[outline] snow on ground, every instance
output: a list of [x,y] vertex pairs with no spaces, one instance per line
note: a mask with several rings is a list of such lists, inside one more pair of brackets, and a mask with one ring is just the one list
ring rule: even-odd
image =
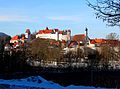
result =
[[77,86],[72,85],[65,87],[62,86],[58,84],[51,81],[48,81],[39,76],[32,76],[24,79],[20,79],[6,80],[0,79],[0,89],[106,89],[104,88],[97,88],[91,87]]
[[99,88],[91,87],[79,86],[77,86],[71,85],[65,88],[66,89],[108,89],[106,88]]

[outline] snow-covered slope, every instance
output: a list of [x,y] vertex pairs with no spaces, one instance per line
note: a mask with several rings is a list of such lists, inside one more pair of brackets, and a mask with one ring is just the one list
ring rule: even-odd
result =
[[[31,77],[30,77],[23,79],[10,80],[6,80],[0,79],[0,89],[97,89],[93,87],[89,87],[77,86],[72,85],[65,87],[61,86],[58,84],[51,81],[48,81],[39,76],[33,76]],[[106,89],[104,88],[96,88],[99,89]]]

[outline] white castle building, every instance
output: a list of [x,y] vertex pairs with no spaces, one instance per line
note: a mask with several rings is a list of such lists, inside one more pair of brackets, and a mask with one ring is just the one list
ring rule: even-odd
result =
[[71,37],[71,30],[63,30],[61,31],[57,29],[48,29],[48,27],[45,28],[47,29],[42,30],[38,30],[40,31],[36,34],[36,38],[42,38],[49,39],[53,39],[63,41],[61,40],[68,41],[69,41]]

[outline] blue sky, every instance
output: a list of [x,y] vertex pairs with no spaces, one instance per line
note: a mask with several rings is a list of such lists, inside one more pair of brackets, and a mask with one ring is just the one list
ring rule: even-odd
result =
[[12,36],[15,36],[13,35],[24,33],[26,28],[30,28],[31,32],[37,31],[41,29],[43,29],[47,27],[52,28],[56,28],[64,30],[65,29],[71,29],[72,33],[72,35],[77,34],[83,34],[86,27],[89,29],[89,37],[92,38],[105,38],[108,33],[114,32],[118,34],[119,36],[120,32],[120,28],[118,27],[110,27],[106,26],[106,23],[101,20],[96,19],[94,12],[90,7],[88,7],[85,0],[0,0],[0,32],[3,32],[8,34]]

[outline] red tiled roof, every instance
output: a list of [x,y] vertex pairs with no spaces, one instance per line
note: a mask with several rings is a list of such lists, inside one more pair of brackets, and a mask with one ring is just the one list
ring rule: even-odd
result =
[[21,40],[25,40],[25,37],[22,37]]
[[106,40],[104,39],[95,39],[95,42],[98,43],[105,43]]
[[43,30],[39,30],[38,34],[43,34],[44,33]]
[[90,40],[91,45],[92,44],[97,44],[95,43],[100,44],[109,44],[111,46],[116,46],[120,44],[120,41],[116,40],[104,39],[97,39],[99,38]]
[[[45,30],[38,30],[40,31],[36,34],[47,34],[55,32],[58,32],[59,34],[63,34],[64,31],[59,31],[59,29],[49,29],[47,26]],[[72,30],[68,30],[70,33],[71,31]],[[66,30],[66,31],[67,31],[67,30]]]
[[13,36],[11,40],[18,40],[19,38],[19,36],[14,36],[14,38]]
[[96,43],[95,40],[91,39],[93,40],[90,40],[91,45],[92,44],[95,44]]
[[38,34],[48,34],[53,32],[53,30],[39,30]]
[[48,28],[47,26],[45,30],[39,30],[38,34],[48,34],[53,32],[53,29],[48,29]]
[[50,29],[51,30],[44,30],[44,33],[48,34],[46,33],[52,33],[54,31]]
[[90,43],[93,44],[97,43],[100,44],[105,43],[107,41],[104,39],[99,39],[98,38],[90,40]]
[[59,34],[63,34],[63,31],[59,31]]
[[74,35],[72,40],[75,41],[83,41],[85,38],[86,37],[85,34],[77,34],[79,35]]
[[68,45],[68,47],[71,47],[75,45],[77,45],[79,44],[75,41],[71,41]]

